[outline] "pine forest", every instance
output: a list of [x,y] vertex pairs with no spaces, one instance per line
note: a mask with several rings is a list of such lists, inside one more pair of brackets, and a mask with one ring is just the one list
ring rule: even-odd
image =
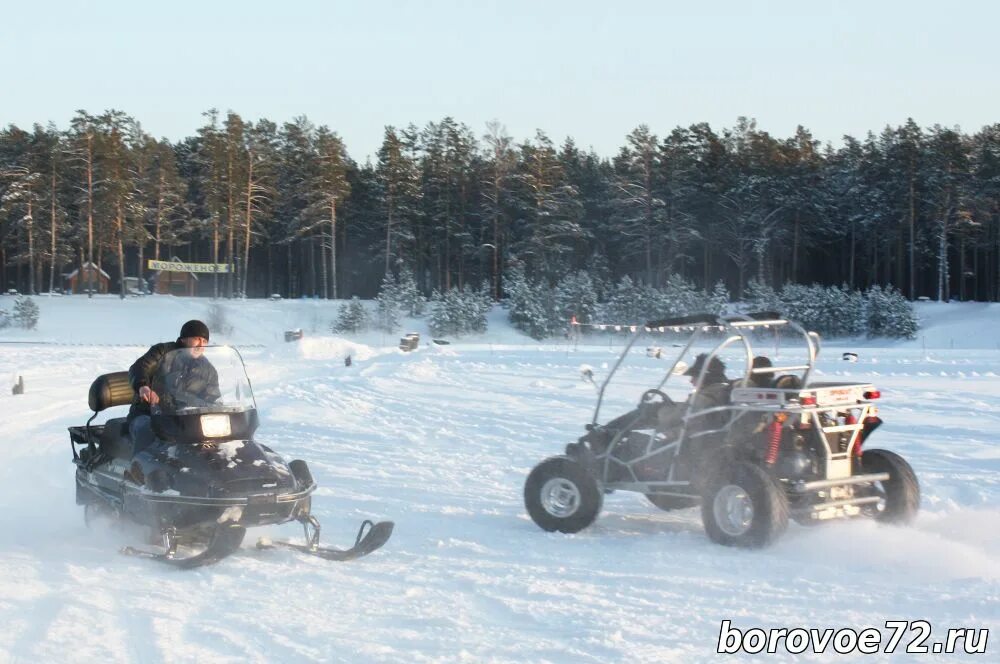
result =
[[802,126],[787,139],[772,136],[744,117],[725,130],[699,123],[660,134],[642,124],[625,137],[617,155],[597,155],[567,138],[558,143],[541,131],[530,137],[511,137],[499,122],[477,131],[449,117],[422,127],[386,127],[375,161],[357,162],[337,132],[299,117],[283,124],[208,111],[195,135],[173,142],[148,135],[135,117],[113,109],[96,116],[79,110],[67,128],[40,125],[0,129],[0,289],[29,294],[64,291],[71,272],[91,263],[107,276],[109,292],[127,295],[129,283],[148,289],[150,259],[228,265],[226,273],[199,276],[199,294],[216,297],[373,298],[385,277],[406,273],[423,296],[473,287],[496,300],[527,283],[555,288],[569,276],[583,274],[608,291],[623,281],[660,290],[676,279],[739,300],[756,286],[779,290],[790,284],[833,286],[849,291],[891,287],[908,299],[1000,300],[1000,123],[968,135],[957,128],[919,126],[912,120],[858,137],[845,136],[839,145],[821,144]]

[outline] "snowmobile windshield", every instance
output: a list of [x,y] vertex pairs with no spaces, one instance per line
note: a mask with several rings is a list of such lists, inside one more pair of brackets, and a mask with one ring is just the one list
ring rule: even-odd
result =
[[154,379],[152,387],[159,397],[160,412],[164,414],[182,415],[201,413],[226,413],[246,411],[255,407],[252,392],[241,357],[233,348],[222,346],[209,346],[205,347],[183,348],[168,352],[161,361]]

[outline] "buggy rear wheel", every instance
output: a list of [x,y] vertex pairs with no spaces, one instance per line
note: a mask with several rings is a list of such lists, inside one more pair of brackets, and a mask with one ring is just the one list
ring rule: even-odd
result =
[[571,533],[578,532],[593,523],[602,508],[603,495],[595,478],[578,462],[565,456],[549,458],[537,465],[528,476],[524,488],[525,506],[533,521],[544,530]]
[[870,449],[863,452],[861,461],[864,471],[870,473],[886,472],[890,476],[887,481],[875,483],[875,495],[883,498],[874,507],[871,512],[874,519],[883,523],[906,524],[912,521],[919,509],[920,497],[919,483],[910,465],[900,456],[890,451],[879,449]]
[[757,465],[746,462],[737,462],[734,466],[723,468],[708,482],[702,501],[702,519],[706,532],[711,540],[722,545],[749,548],[765,547],[779,537],[787,527],[789,516],[788,500],[784,492],[765,470]]

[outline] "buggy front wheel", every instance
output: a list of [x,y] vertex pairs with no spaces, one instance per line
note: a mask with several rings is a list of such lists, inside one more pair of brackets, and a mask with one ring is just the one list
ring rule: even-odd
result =
[[720,470],[708,483],[702,501],[702,518],[707,535],[715,542],[723,545],[747,548],[758,548],[766,546],[782,534],[787,527],[789,516],[789,509],[787,497],[782,489],[763,468],[749,462],[738,462],[734,466]]
[[578,462],[568,457],[561,456],[550,458],[537,465],[528,476],[524,488],[525,506],[533,521],[544,530],[568,533],[575,533],[589,526],[599,514],[603,501],[603,494],[595,478]]

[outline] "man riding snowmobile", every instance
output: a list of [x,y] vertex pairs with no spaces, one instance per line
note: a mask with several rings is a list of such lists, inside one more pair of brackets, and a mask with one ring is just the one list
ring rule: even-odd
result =
[[[163,540],[164,552],[145,551],[127,547],[122,552],[164,561],[180,567],[194,567],[218,561],[238,550],[248,528],[298,522],[303,528],[305,544],[261,539],[257,548],[286,547],[329,560],[352,560],[377,550],[390,538],[393,523],[364,521],[352,548],[346,549],[319,546],[320,524],[312,512],[312,495],[317,486],[304,460],[287,461],[254,438],[259,423],[256,403],[240,352],[228,346],[206,346],[208,329],[196,320],[184,325],[179,342],[154,345],[129,371],[100,375],[91,386],[88,401],[94,413],[86,425],[69,427],[76,470],[77,503],[85,506],[85,518],[88,523],[96,516],[122,517],[148,528],[151,534]],[[102,424],[91,424],[101,411],[131,403],[130,419],[113,417]],[[137,431],[147,439],[134,441],[131,434]]]
[[[218,372],[204,356],[203,348],[208,345],[210,333],[206,324],[199,320],[189,320],[183,325],[176,341],[155,344],[129,368],[129,381],[135,394],[127,419],[131,438],[133,442],[133,456],[153,443],[154,436],[151,425],[150,407],[159,404],[161,395],[171,393],[191,405],[198,401],[210,403],[218,399],[220,395]],[[169,386],[164,384],[153,385],[158,375],[172,382]],[[183,348],[189,349],[187,353],[175,353],[171,352]],[[171,367],[160,367],[165,360],[170,362]]]

